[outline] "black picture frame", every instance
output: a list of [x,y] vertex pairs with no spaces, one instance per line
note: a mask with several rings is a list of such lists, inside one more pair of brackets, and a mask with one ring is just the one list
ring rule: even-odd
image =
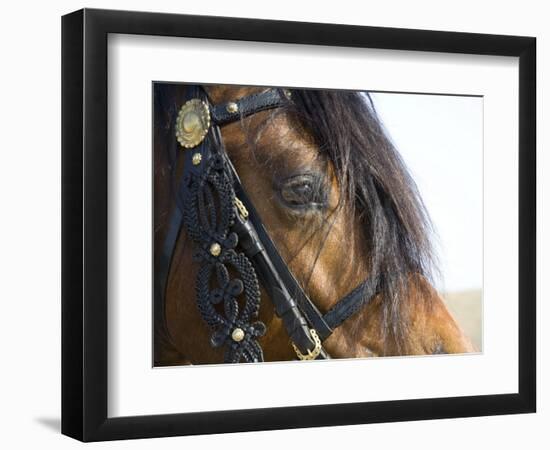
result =
[[[354,424],[536,412],[536,228],[536,38],[526,37],[277,21],[250,19],[84,9],[62,17],[62,433],[83,441],[90,441]],[[183,37],[421,51],[519,57],[519,289],[518,296],[519,364],[518,393],[474,396],[273,408],[107,418],[107,253],[107,98],[107,37],[109,33]]]

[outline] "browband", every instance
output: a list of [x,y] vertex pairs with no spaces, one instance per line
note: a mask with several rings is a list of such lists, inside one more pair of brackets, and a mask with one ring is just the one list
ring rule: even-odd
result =
[[[187,100],[178,115],[176,137],[184,149],[183,173],[176,194],[176,203],[170,219],[159,261],[156,294],[159,298],[156,313],[164,314],[160,307],[163,303],[173,253],[183,225],[197,247],[194,258],[201,263],[197,280],[197,303],[202,317],[213,330],[211,342],[213,346],[226,346],[225,362],[254,362],[263,360],[263,352],[257,341],[265,332],[265,325],[257,320],[260,302],[259,280],[271,299],[276,313],[282,320],[299,359],[329,359],[321,344],[335,328],[374,298],[378,287],[376,281],[367,279],[343,298],[324,315],[318,309],[303,290],[280,255],[242,185],[235,169],[225,151],[219,127],[262,111],[282,106],[291,100],[290,91],[280,89],[272,89],[212,107],[204,90],[198,87],[190,87],[187,91]],[[237,298],[245,298],[241,309]]]

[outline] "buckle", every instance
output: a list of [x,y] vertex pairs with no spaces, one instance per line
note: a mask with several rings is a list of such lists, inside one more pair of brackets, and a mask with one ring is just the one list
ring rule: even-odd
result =
[[293,342],[291,343],[295,352],[297,356],[300,360],[313,360],[320,354],[322,347],[321,341],[315,329],[310,329],[309,331],[312,338],[315,344],[315,346],[313,350],[308,349],[307,354],[303,355]]

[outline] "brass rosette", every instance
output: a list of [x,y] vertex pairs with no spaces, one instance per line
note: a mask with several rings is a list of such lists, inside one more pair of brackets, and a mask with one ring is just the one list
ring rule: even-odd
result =
[[207,134],[211,124],[210,112],[207,104],[203,101],[199,99],[191,99],[182,106],[179,112],[176,123],[176,137],[181,146],[187,149],[196,147],[203,141]]

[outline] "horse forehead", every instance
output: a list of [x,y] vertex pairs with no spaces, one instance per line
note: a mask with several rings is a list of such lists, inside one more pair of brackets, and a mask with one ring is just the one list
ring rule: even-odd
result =
[[276,167],[293,171],[302,166],[311,164],[317,161],[319,156],[319,150],[312,137],[286,113],[273,110],[260,112],[248,118],[243,122],[237,122],[224,127],[222,131],[230,157],[235,157],[253,165],[257,164]]

